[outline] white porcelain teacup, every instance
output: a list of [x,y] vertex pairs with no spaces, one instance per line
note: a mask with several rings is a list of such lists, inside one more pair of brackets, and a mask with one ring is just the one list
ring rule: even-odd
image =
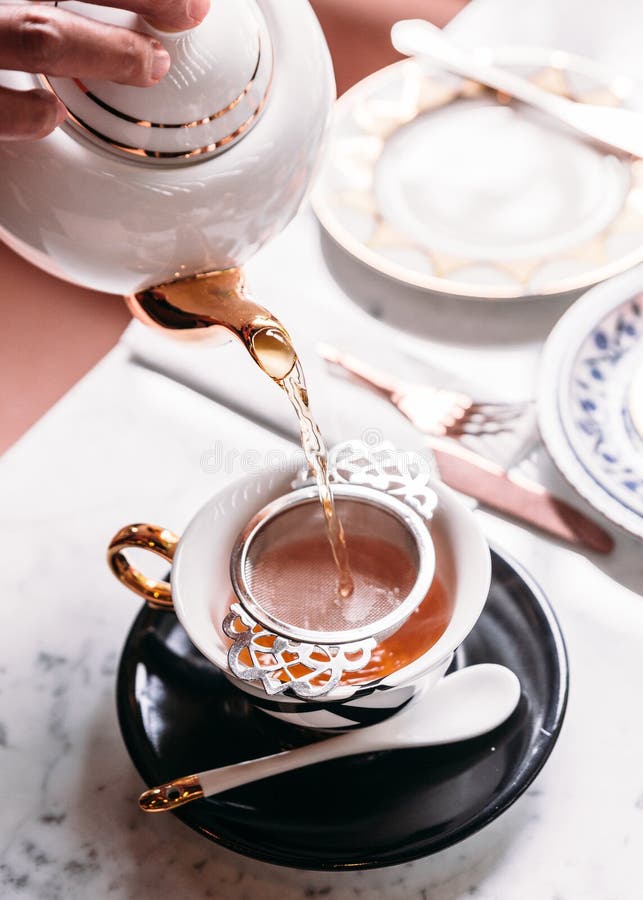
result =
[[[434,686],[446,672],[455,652],[474,626],[484,606],[489,589],[491,573],[489,549],[473,515],[448,487],[436,480],[430,483],[439,500],[430,526],[436,553],[436,574],[453,602],[453,612],[444,633],[418,659],[373,683],[340,685],[313,701],[285,693],[270,697],[258,682],[245,681],[233,675],[228,666],[229,641],[221,626],[234,595],[230,577],[230,556],[239,532],[264,505],[290,491],[296,463],[293,459],[293,468],[277,472],[270,468],[242,478],[224,488],[198,511],[180,538],[164,528],[142,524],[126,526],[113,538],[107,555],[115,576],[153,607],[174,610],[189,637],[204,656],[266,713],[296,725],[329,730],[341,730],[375,723],[395,713],[420,691]],[[122,550],[131,547],[146,548],[172,562],[171,583],[152,581],[130,566]]]

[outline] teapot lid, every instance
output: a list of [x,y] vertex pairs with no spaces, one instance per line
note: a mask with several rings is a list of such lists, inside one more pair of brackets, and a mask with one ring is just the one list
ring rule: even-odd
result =
[[66,4],[66,8],[105,22],[153,34],[169,52],[172,62],[169,72],[156,86],[142,88],[107,82],[49,77],[43,79],[65,105],[69,114],[68,126],[109,150],[141,161],[169,163],[203,159],[225,151],[249,132],[261,117],[269,94],[273,68],[273,54],[268,28],[255,0],[216,0],[205,20],[194,29],[178,33],[159,32],[137,15],[128,11],[73,2]]

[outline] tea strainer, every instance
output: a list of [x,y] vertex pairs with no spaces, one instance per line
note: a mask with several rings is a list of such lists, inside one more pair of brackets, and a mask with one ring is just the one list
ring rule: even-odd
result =
[[[325,695],[339,684],[344,673],[365,667],[376,644],[400,628],[426,597],[435,574],[435,551],[426,519],[408,503],[418,498],[397,496],[372,486],[372,471],[368,478],[358,478],[362,483],[332,483],[338,517],[343,524],[355,587],[352,597],[342,598],[337,591],[337,572],[325,531],[324,516],[315,485],[298,488],[268,504],[256,514],[239,535],[231,555],[231,579],[236,598],[222,626],[233,642],[227,655],[231,671],[242,680],[259,681],[268,694],[289,692],[305,699]],[[426,514],[427,483],[422,490],[423,508]]]

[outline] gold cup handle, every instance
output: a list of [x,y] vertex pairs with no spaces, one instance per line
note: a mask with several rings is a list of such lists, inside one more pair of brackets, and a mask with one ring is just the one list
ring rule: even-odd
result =
[[149,550],[171,563],[180,538],[170,530],[154,525],[140,523],[125,526],[111,540],[107,554],[107,562],[118,580],[140,597],[144,599],[151,608],[162,610],[173,610],[171,587],[168,582],[155,580],[147,577],[129,563],[123,551],[128,548],[137,548]]

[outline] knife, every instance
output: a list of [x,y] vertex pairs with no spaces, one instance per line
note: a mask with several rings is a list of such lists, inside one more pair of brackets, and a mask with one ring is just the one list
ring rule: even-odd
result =
[[435,456],[442,480],[449,486],[478,500],[481,504],[516,520],[527,524],[573,545],[584,547],[596,553],[607,554],[614,549],[614,540],[608,532],[576,508],[551,494],[547,489],[519,473],[507,472],[500,466],[457,443],[447,445],[438,439],[428,438],[428,443]]
[[[586,515],[565,501],[552,495],[547,489],[518,472],[510,471],[454,440],[428,435],[424,429],[420,429],[425,435],[428,445],[434,453],[442,479],[445,484],[475,499],[483,505],[573,545],[583,547],[599,554],[608,554],[614,549],[614,541],[610,534]],[[395,403],[396,387],[395,381],[363,364],[354,358],[326,345],[320,345],[319,352],[327,362],[340,369],[355,381],[370,388],[390,402],[417,425],[416,421]]]

